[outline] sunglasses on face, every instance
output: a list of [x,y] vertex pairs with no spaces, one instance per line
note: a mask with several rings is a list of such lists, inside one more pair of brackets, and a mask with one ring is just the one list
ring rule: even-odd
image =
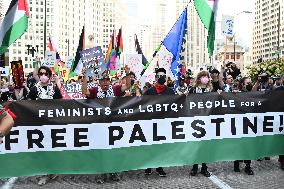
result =
[[166,75],[156,75],[156,78],[166,78]]
[[44,76],[48,76],[48,74],[44,72],[40,72],[39,75],[41,76],[46,75]]

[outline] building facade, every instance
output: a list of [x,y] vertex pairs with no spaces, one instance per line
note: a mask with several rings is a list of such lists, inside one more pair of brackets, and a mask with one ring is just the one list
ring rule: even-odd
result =
[[[31,54],[28,54],[27,45],[31,45],[36,49],[38,49],[38,54],[41,59],[44,55],[44,28],[45,6],[46,8],[46,44],[48,44],[49,35],[53,37],[57,50],[64,61],[66,56],[75,56],[80,36],[83,26],[85,26],[85,41],[87,42],[89,37],[93,36],[93,46],[101,46],[104,52],[106,51],[114,30],[117,34],[119,28],[125,23],[125,10],[121,1],[111,0],[106,1],[100,0],[64,0],[60,1],[50,0],[46,0],[46,7],[43,0],[37,0],[35,1],[29,1],[29,6],[30,14],[28,31],[9,48],[9,56],[10,60],[23,60],[25,74],[26,73],[33,71],[33,66],[32,62],[33,58]],[[47,46],[45,50],[49,50]]]
[[[253,63],[258,63],[256,62],[264,61],[277,58],[278,40],[279,40],[281,49],[279,56],[283,58],[284,52],[283,46],[284,44],[284,30],[283,32],[284,26],[284,0],[255,0],[255,12],[254,21],[253,34],[252,55]],[[280,28],[278,28],[278,22],[280,19]],[[278,37],[278,29],[279,31],[279,38]],[[280,10],[280,16],[279,13],[279,8]]]

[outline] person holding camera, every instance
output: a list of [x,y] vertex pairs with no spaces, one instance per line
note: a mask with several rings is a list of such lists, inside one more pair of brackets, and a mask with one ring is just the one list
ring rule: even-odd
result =
[[257,81],[253,87],[252,91],[254,92],[259,91],[271,91],[275,90],[275,88],[273,84],[273,81],[268,77],[267,73],[263,72],[265,73],[263,73],[258,76],[258,80]]

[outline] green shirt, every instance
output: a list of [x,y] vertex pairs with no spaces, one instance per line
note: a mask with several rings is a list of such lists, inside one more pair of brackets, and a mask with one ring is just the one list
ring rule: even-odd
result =
[[4,108],[0,103],[0,119],[3,119],[7,114],[7,112],[2,110],[4,110]]

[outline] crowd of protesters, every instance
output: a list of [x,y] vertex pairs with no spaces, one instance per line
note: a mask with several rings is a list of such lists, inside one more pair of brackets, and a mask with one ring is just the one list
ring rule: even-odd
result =
[[[192,93],[229,92],[274,91],[284,90],[284,75],[271,78],[265,73],[260,74],[257,81],[254,84],[249,77],[241,76],[241,72],[233,62],[223,67],[220,71],[215,68],[202,69],[197,73],[193,73],[191,70],[187,70],[186,74],[181,76],[179,84],[175,88],[175,82],[168,77],[165,68],[159,68],[155,70],[155,83],[146,82],[144,86],[140,86],[140,82],[134,73],[126,66],[123,73],[120,78],[116,77],[110,78],[109,74],[103,73],[99,79],[87,78],[85,68],[82,72],[77,81],[73,79],[67,81],[71,84],[80,84],[82,92],[85,97],[90,99],[99,98],[132,96],[153,95],[191,95]],[[43,66],[34,70],[34,73],[29,74],[26,80],[20,88],[15,88],[13,83],[9,82],[5,79],[1,79],[1,103],[18,100],[58,99],[62,99],[61,89],[63,82],[58,76],[52,77],[52,71],[47,67]],[[3,113],[0,116],[1,120],[0,131],[0,141],[8,132],[13,122],[9,114]],[[251,165],[251,160],[236,160],[233,167],[235,172],[240,172],[240,162],[245,162],[245,172],[249,175],[255,175]],[[105,182],[108,176],[112,181],[119,181],[120,179],[117,173],[98,175],[96,182],[101,184]],[[206,162],[202,163],[200,173],[207,177],[210,177]],[[43,185],[50,179],[55,178],[54,174],[41,177],[39,181],[39,185]],[[198,174],[198,165],[194,164],[189,175],[194,176]],[[167,175],[161,166],[155,169],[162,178]],[[284,170],[284,156],[279,156],[280,165],[282,170]],[[152,168],[145,169],[145,175],[150,175],[152,172]],[[0,109],[1,113],[3,109],[1,105]]]

